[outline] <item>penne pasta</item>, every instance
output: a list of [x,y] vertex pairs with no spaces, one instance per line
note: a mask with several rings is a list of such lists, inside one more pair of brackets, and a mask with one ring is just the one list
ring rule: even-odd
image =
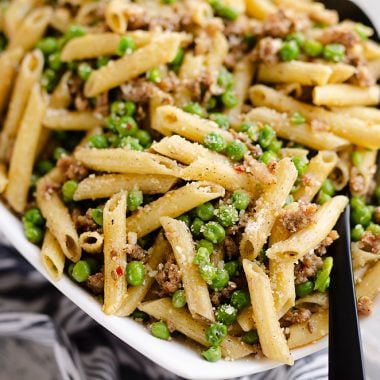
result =
[[47,229],[44,239],[41,250],[41,260],[43,265],[45,269],[49,275],[54,281],[58,281],[62,277],[64,269],[65,261],[65,256],[62,251],[57,241],[51,232]]
[[55,109],[61,109],[68,108],[71,103],[71,96],[69,82],[72,76],[72,72],[68,71],[62,77],[60,81],[55,89],[52,94],[49,103],[49,107]]
[[372,107],[356,106],[352,107],[332,107],[332,111],[335,113],[340,113],[346,115],[350,117],[357,118],[371,123],[378,124],[380,123],[380,110],[376,108]]
[[380,272],[380,264],[378,261],[374,266],[367,271],[361,280],[356,287],[356,297],[358,300],[363,297],[368,297],[373,300],[380,290],[379,274]]
[[171,190],[160,198],[148,204],[139,210],[134,214],[127,218],[127,230],[136,232],[139,238],[144,236],[160,227],[160,217],[165,216],[175,218],[203,203],[224,196],[224,189],[220,186],[214,184],[210,182],[193,182],[175,190]]
[[329,78],[328,83],[343,83],[354,75],[356,71],[356,67],[346,64],[342,63],[338,63],[336,64],[332,64],[328,66],[331,68],[332,72]]
[[0,163],[0,194],[2,194],[5,190],[8,183],[8,180],[6,172],[6,166],[2,163]]
[[86,232],[83,232],[79,237],[79,244],[82,250],[88,253],[93,254],[99,254],[103,252],[103,245],[104,239],[102,235],[98,232],[96,231],[90,231]]
[[252,17],[262,20],[266,19],[268,16],[278,11],[278,9],[274,3],[270,0],[246,0],[246,6],[247,14]]
[[253,319],[252,308],[252,306],[247,306],[247,307],[240,311],[240,312],[237,317],[237,321],[239,325],[243,331],[248,332],[256,328],[256,325]]

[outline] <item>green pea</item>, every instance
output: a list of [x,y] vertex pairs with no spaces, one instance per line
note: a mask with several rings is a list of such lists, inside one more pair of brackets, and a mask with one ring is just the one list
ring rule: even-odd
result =
[[367,228],[366,230],[370,232],[375,235],[375,236],[380,235],[380,226],[379,224],[371,223]]
[[197,245],[198,249],[202,247],[207,249],[210,255],[211,254],[212,254],[214,250],[214,245],[209,241],[205,239],[201,239],[198,243]]
[[199,266],[202,266],[210,263],[210,252],[206,249],[208,248],[200,247],[199,247],[194,257],[193,263]]
[[101,208],[96,208],[91,210],[91,216],[93,220],[94,220],[97,225],[102,226],[103,224],[103,209]]
[[263,128],[259,131],[259,135],[258,140],[259,143],[262,148],[268,148],[273,141],[274,141],[276,137],[276,133],[274,129],[269,125],[268,124],[264,124]]
[[83,27],[79,25],[71,25],[65,33],[64,37],[66,40],[66,42],[71,39],[74,38],[80,37],[85,35],[86,33]]
[[73,200],[73,197],[76,190],[78,186],[78,182],[75,180],[67,180],[62,186],[62,190],[61,188],[63,199],[65,202],[69,202]]
[[232,195],[232,202],[235,208],[239,210],[244,210],[249,206],[250,202],[250,197],[247,192],[241,191],[235,191]]
[[89,264],[84,260],[80,260],[73,266],[72,270],[71,277],[77,282],[81,283],[86,281],[90,275],[91,274],[91,270]]
[[225,150],[226,155],[232,160],[235,161],[239,161],[243,160],[245,155],[248,151],[248,150],[245,144],[237,140],[235,140],[230,143],[227,146]]
[[369,29],[364,25],[360,23],[356,23],[358,24],[355,24],[354,29],[353,29],[357,34],[360,38],[362,41],[367,40],[370,34],[368,34],[367,30]]
[[48,37],[43,39],[42,39],[38,42],[36,47],[41,50],[44,55],[48,55],[53,53],[57,51],[58,49],[59,48],[57,39],[52,37]]
[[350,204],[353,209],[356,209],[361,208],[365,206],[365,203],[363,198],[358,196],[352,196],[350,200]]
[[187,301],[186,300],[186,295],[184,290],[179,290],[175,291],[172,297],[172,303],[173,307],[177,308],[181,308],[185,306]]
[[110,57],[99,57],[96,62],[96,66],[98,69],[102,67],[107,65],[109,63],[110,59]]
[[205,136],[203,143],[207,148],[213,151],[220,152],[224,150],[226,148],[227,144],[225,140],[220,134],[215,132],[211,132]]
[[137,124],[134,118],[126,115],[121,117],[116,124],[116,129],[118,133],[122,136],[133,136],[137,133],[138,128]]
[[206,110],[210,111],[214,109],[217,105],[217,101],[216,97],[210,97],[207,102],[206,106]]
[[137,309],[131,314],[132,319],[139,320],[144,322],[149,320],[149,315],[146,313]]
[[36,226],[43,226],[45,223],[44,217],[42,216],[41,211],[37,208],[34,208],[27,210],[23,218],[23,220],[24,220]]
[[24,229],[25,235],[27,239],[28,240],[34,244],[39,244],[43,241],[44,234],[43,230],[39,227],[30,223],[31,222],[24,222]]
[[308,162],[306,158],[301,156],[296,156],[291,158],[294,165],[297,170],[298,174],[299,177],[303,175],[306,171],[308,166]]
[[160,1],[164,4],[170,4],[168,5],[173,4],[178,0],[162,0]]
[[257,124],[253,122],[248,121],[244,121],[246,122],[243,122],[239,125],[238,130],[240,132],[246,132],[251,128],[256,128],[257,130]]
[[235,91],[231,90],[226,90],[221,97],[221,100],[224,106],[228,108],[232,108],[236,106],[238,103],[238,99]]
[[317,57],[321,55],[323,51],[323,44],[318,41],[314,40],[306,40],[303,45],[303,49],[306,55],[310,56],[311,57]]
[[374,193],[376,198],[377,204],[380,204],[380,186],[377,186]]
[[157,322],[152,323],[151,328],[151,333],[154,337],[165,340],[169,340],[170,338],[170,332],[165,322],[161,321]]
[[142,191],[137,190],[133,190],[129,192],[128,191],[127,200],[128,210],[130,211],[134,211],[138,209],[143,202],[143,195]]
[[213,280],[215,277],[217,272],[217,268],[211,264],[204,264],[200,266],[199,267],[199,272],[204,281],[208,284],[211,285]]
[[360,224],[364,226],[362,227],[366,227],[370,224],[372,217],[372,213],[371,208],[367,206],[364,206],[360,208],[354,208],[351,213],[351,217],[353,224]]
[[241,339],[244,343],[252,345],[254,344],[258,344],[259,342],[259,337],[256,329],[253,329],[249,331],[244,333],[241,338]]
[[146,73],[146,75],[147,79],[152,82],[155,83],[160,83],[162,79],[162,77],[161,72],[159,68],[154,68],[150,70]]
[[326,179],[322,185],[321,190],[322,191],[327,194],[331,196],[334,196],[335,194],[335,186],[332,180],[330,179]]
[[219,72],[219,73],[217,81],[218,85],[226,89],[230,89],[234,84],[235,83],[234,76],[231,72],[224,68],[222,68]]
[[78,65],[77,71],[78,75],[82,80],[87,81],[90,76],[92,72],[92,67],[87,63],[82,63]]
[[192,103],[188,103],[187,105],[183,107],[183,110],[191,114],[197,115],[201,117],[205,117],[205,112],[204,110],[199,103],[193,102]]
[[226,130],[229,129],[230,125],[229,117],[227,115],[220,113],[213,113],[209,115],[210,119],[217,123],[219,128]]
[[302,114],[298,112],[294,112],[291,117],[290,120],[291,124],[296,125],[301,125],[306,123],[306,119],[305,118]]
[[37,163],[37,172],[41,175],[43,175],[47,173],[53,169],[54,168],[54,164],[50,161],[46,160],[42,160]]
[[272,141],[268,147],[268,150],[274,152],[274,153],[278,153],[281,149],[283,144],[282,141],[276,139]]
[[346,50],[344,45],[336,43],[332,43],[334,44],[329,44],[324,46],[323,52],[323,56],[325,60],[334,62],[336,63],[342,61],[345,55]]
[[97,134],[99,135],[94,135],[90,137],[88,141],[89,147],[99,149],[104,149],[108,148],[109,144],[106,136],[102,134]]
[[363,160],[363,158],[362,153],[358,151],[354,151],[351,156],[351,159],[354,166],[359,167]]
[[133,286],[138,286],[143,284],[145,276],[145,268],[144,264],[140,261],[132,261],[128,263],[126,270],[127,283]]
[[295,41],[299,47],[302,47],[304,45],[305,41],[305,35],[300,32],[295,32],[290,34],[286,37],[286,41]]
[[331,196],[323,191],[320,191],[318,194],[316,201],[317,204],[322,205],[331,200]]
[[116,50],[116,54],[120,56],[122,56],[126,54],[130,54],[134,52],[136,49],[136,44],[134,40],[130,37],[128,36],[124,36],[122,37],[121,37],[120,41]]
[[265,151],[260,157],[260,161],[266,164],[270,164],[269,163],[277,160],[277,154],[272,151]]
[[204,222],[199,218],[195,218],[192,223],[190,229],[193,235],[196,236],[200,236],[203,230],[204,226]]
[[190,229],[191,221],[190,216],[186,214],[184,214],[180,216],[176,218],[176,219],[181,221],[185,223],[187,227],[189,227]]
[[111,114],[120,115],[118,116],[123,116],[125,113],[125,103],[122,101],[118,101],[120,100],[112,102],[111,107]]
[[130,150],[141,151],[145,150],[144,149],[142,145],[141,146],[138,139],[130,136],[124,136],[126,137],[122,137],[118,142],[118,146],[120,147],[129,149]]
[[195,215],[204,221],[208,221],[211,220],[214,216],[214,209],[213,205],[209,202],[207,202],[203,204],[198,206],[195,210]]
[[222,323],[228,326],[232,324],[236,321],[237,315],[237,311],[238,311],[234,306],[227,304],[223,304],[218,307],[215,315],[217,321]]
[[55,71],[51,69],[45,69],[43,73],[41,79],[41,84],[44,89],[49,93],[51,93],[54,89],[57,84],[58,80],[58,79],[57,75]]
[[217,217],[218,220],[223,227],[229,227],[235,224],[239,221],[239,215],[237,209],[232,205],[223,205],[218,208],[216,213]]
[[139,129],[136,133],[136,137],[139,141],[142,146],[146,148],[150,146],[152,143],[152,137],[149,132]]
[[227,262],[224,264],[224,268],[228,273],[230,278],[236,275],[237,274],[240,267],[240,264],[238,260],[234,260],[232,261]]
[[205,333],[207,341],[212,345],[218,345],[223,341],[227,334],[227,326],[219,322],[215,322],[208,327]]
[[211,282],[211,286],[214,290],[218,290],[222,289],[227,286],[227,285],[229,281],[229,275],[227,271],[223,268],[217,268],[215,275]]
[[291,41],[287,41],[283,43],[279,53],[282,61],[290,61],[298,59],[300,52],[299,46],[298,45],[296,41],[292,40]]
[[356,224],[354,228],[351,229],[351,238],[353,241],[357,241],[361,240],[362,237],[364,233],[364,229],[362,225],[360,224]]
[[68,154],[67,150],[61,147],[57,147],[57,149],[56,147],[53,153],[53,156],[54,160],[58,161],[63,155],[68,155]]
[[171,67],[172,70],[177,71],[178,71],[183,62],[185,54],[185,50],[183,48],[179,48],[174,59],[170,62],[169,67]]
[[136,104],[134,102],[130,101],[126,101],[124,107],[125,105],[125,115],[129,116],[133,116],[135,114],[136,110]]
[[236,20],[238,18],[239,14],[237,10],[230,6],[225,5],[221,0],[210,0],[209,2],[213,9],[216,15],[227,20],[232,21]]
[[317,290],[321,292],[325,292],[327,290],[329,283],[329,279],[330,275],[333,265],[333,258],[331,256],[324,258],[322,268],[318,273],[315,281],[314,290]]
[[203,236],[214,244],[220,243],[224,240],[225,236],[225,230],[219,223],[212,221],[204,225],[203,230]]
[[306,282],[299,284],[298,283],[295,287],[297,297],[301,298],[304,297],[309,294],[314,290],[314,285],[313,281],[306,281]]
[[202,351],[202,355],[207,361],[211,362],[215,362],[219,361],[222,357],[222,352],[220,347],[218,346],[212,346],[206,350]]
[[234,292],[231,297],[231,304],[237,308],[239,310],[241,310],[247,306],[251,304],[249,292],[245,290],[238,290]]

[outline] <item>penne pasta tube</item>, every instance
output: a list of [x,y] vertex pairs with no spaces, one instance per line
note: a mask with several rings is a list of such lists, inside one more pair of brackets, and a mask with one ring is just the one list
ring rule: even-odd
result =
[[102,235],[98,232],[96,231],[86,231],[88,232],[83,232],[79,237],[79,244],[82,250],[88,253],[93,254],[98,254],[103,252],[103,245],[104,239]]
[[137,233],[138,237],[140,238],[160,227],[160,217],[165,216],[175,218],[196,207],[199,205],[216,198],[223,197],[225,192],[222,187],[209,182],[193,182],[175,190],[170,191],[158,199],[148,204],[127,218],[127,230]]
[[81,258],[81,249],[79,243],[79,238],[74,224],[67,208],[56,191],[54,190],[56,186],[63,182],[63,176],[59,169],[54,169],[38,181],[36,193],[37,204],[46,220],[46,225],[57,240],[65,256],[71,261],[76,262]]
[[157,130],[166,135],[169,135],[175,133],[192,141],[196,142],[203,143],[205,136],[210,133],[213,132],[220,134],[228,143],[234,140],[233,136],[230,132],[220,129],[216,123],[210,120],[203,119],[198,116],[186,112],[174,106],[167,105],[156,108],[155,123],[152,127]]
[[0,116],[3,112],[8,103],[9,96],[12,88],[14,79],[17,73],[18,65],[22,58],[23,54],[23,49],[19,47],[14,49],[8,49],[0,55],[0,71],[2,74],[2,79],[0,82]]
[[[64,62],[69,62],[75,60],[79,60],[92,59],[104,56],[110,56],[115,55],[122,36],[114,33],[107,32],[105,33],[92,33],[70,40],[64,47],[61,54],[61,60]],[[160,33],[137,30],[123,34],[133,39],[137,47],[140,47],[148,44],[152,39],[157,37]]]
[[364,50],[363,52],[367,60],[372,61],[380,58],[380,45],[376,42],[372,40],[367,40],[362,43]]
[[205,56],[205,64],[213,75],[217,75],[217,73],[221,68],[226,57],[228,53],[228,42],[226,38],[222,32],[217,30],[213,32],[210,39],[210,43],[209,52]]
[[10,151],[16,137],[17,132],[26,107],[34,84],[39,80],[44,64],[44,58],[42,54],[39,50],[35,50],[24,57],[16,80],[4,122],[3,130],[0,135],[0,159],[4,160],[10,156]]
[[380,78],[380,58],[378,58],[374,60],[368,62],[367,66],[370,74],[376,81]]
[[242,329],[243,331],[247,332],[251,330],[256,328],[256,325],[253,319],[252,308],[252,306],[248,306],[239,312],[239,313],[237,317],[237,321],[239,325]]
[[275,243],[267,250],[266,255],[271,259],[279,261],[291,261],[295,262],[301,258],[311,250],[315,248],[328,234],[333,228],[348,202],[347,196],[336,196],[321,206],[317,211],[315,215],[315,222],[291,235],[288,239]]
[[212,8],[208,3],[204,2],[200,2],[196,0],[192,0],[188,2],[189,10],[191,17],[192,21],[197,25],[201,26],[201,27],[206,25],[209,20],[213,17],[213,12]]
[[255,207],[255,211],[252,217],[248,219],[240,244],[240,252],[243,258],[252,260],[257,257],[267,240],[279,212],[286,200],[298,175],[296,168],[290,158],[283,158],[278,164],[276,168],[276,183],[269,185],[264,191],[262,195],[257,201]]
[[41,250],[41,260],[43,265],[45,269],[49,275],[54,281],[58,281],[62,276],[64,270],[65,260],[65,256],[60,247],[57,241],[53,235],[49,230],[46,230],[44,239]]
[[2,194],[5,190],[8,183],[8,180],[6,170],[6,166],[2,163],[0,161],[0,194]]
[[302,347],[315,342],[322,338],[328,334],[328,310],[322,310],[318,312],[313,314],[308,322],[306,322],[299,324],[294,324],[289,327],[289,333],[288,344],[291,349]]
[[105,20],[108,27],[115,33],[122,34],[126,31],[127,27],[127,17],[125,13],[126,8],[128,3],[121,0],[112,0],[108,2],[105,11]]
[[65,33],[73,22],[71,15],[69,10],[64,8],[55,8],[51,17],[49,21],[49,26],[62,33]]
[[271,359],[280,361],[291,366],[294,362],[289,350],[285,337],[278,321],[269,279],[262,268],[257,264],[244,258],[243,263],[244,270],[247,280],[252,306],[252,310],[253,318],[255,322],[260,341],[261,348],[265,356]]
[[275,13],[279,10],[278,9],[274,3],[270,0],[246,0],[246,11],[248,15],[248,16],[259,19],[260,20],[264,20],[271,14]]
[[191,233],[189,229],[184,222],[168,217],[161,217],[160,222],[164,230],[165,235],[172,247],[175,258],[182,275],[182,281],[186,295],[186,299],[189,310],[194,319],[200,319],[204,318],[210,321],[215,320],[207,284],[201,276],[197,265],[193,263],[195,256],[195,251],[194,244]]
[[86,82],[84,90],[85,96],[90,97],[98,95],[122,84],[144,73],[149,70],[158,66],[172,61],[177,53],[181,40],[178,35],[168,34],[162,34],[161,36],[154,39],[147,45],[137,50],[132,54],[128,54],[117,60],[109,62],[107,65],[93,72],[90,77]]
[[327,85],[315,87],[313,91],[313,103],[317,105],[336,106],[350,106],[357,105],[361,106],[376,105],[380,102],[380,86],[362,87],[346,84],[329,84]]
[[[198,320],[194,320],[188,311],[183,308],[173,308],[170,298],[163,298],[157,300],[145,302],[139,305],[138,309],[154,317],[155,319],[162,320],[171,325],[176,330],[193,340],[206,347],[210,346],[206,338],[205,332],[208,326],[205,322]],[[227,335],[220,345],[222,352],[222,356],[231,360],[234,360],[245,357],[254,352],[254,348],[240,341],[240,339],[232,336]]]
[[174,161],[162,156],[150,153],[123,149],[122,148],[108,149],[98,149],[85,148],[75,151],[75,158],[82,162],[86,167],[99,171],[112,172],[130,174],[148,174],[163,175],[178,176],[178,170],[177,163]]
[[157,270],[158,266],[163,261],[165,256],[167,252],[171,250],[171,246],[161,233],[160,233],[156,239],[151,249],[150,250],[148,262],[145,265],[147,269],[144,281],[142,285],[135,286],[129,287],[127,295],[123,300],[120,307],[115,314],[119,316],[129,316],[138,306],[143,300],[150,289],[153,285],[155,281],[154,275],[150,274]]
[[20,47],[27,51],[33,49],[37,43],[42,37],[44,35],[48,25],[50,17],[52,16],[52,7],[41,7],[33,10],[27,15],[17,30],[11,40],[9,47],[12,48]]
[[104,121],[102,117],[90,111],[68,111],[64,109],[60,109],[48,108],[44,117],[43,122],[44,127],[55,130],[87,130],[92,129],[96,127],[104,125]]
[[310,121],[315,119],[329,126],[332,132],[337,135],[344,138],[357,145],[372,149],[376,149],[380,147],[380,125],[369,125],[365,122],[361,120],[347,117],[340,114],[335,114],[320,107],[308,105],[278,92],[264,85],[256,85],[250,88],[250,96],[252,103],[256,106],[262,106],[271,107],[282,112],[288,112],[290,108],[295,112],[299,112],[305,116]]
[[332,171],[335,167],[338,161],[338,157],[335,152],[327,151],[320,151],[317,155],[312,158],[309,163],[306,171],[302,177],[301,181],[301,185],[297,191],[293,193],[294,200],[298,201],[307,202],[311,202],[314,197],[317,193],[321,187],[323,183],[328,177]]
[[8,177],[8,184],[6,189],[5,196],[9,204],[18,212],[23,212],[26,206],[31,177],[36,156],[38,142],[41,134],[42,124],[42,120],[46,107],[46,102],[41,93],[39,84],[35,84],[32,89],[25,112],[20,125],[19,130],[13,149],[12,156],[10,162]]
[[209,161],[209,159],[205,157],[200,157],[187,167],[181,170],[180,177],[186,180],[199,180],[197,181],[206,180],[211,181],[223,187],[227,190],[232,191],[243,189],[253,195],[253,197],[257,197],[260,191],[260,183],[256,177],[250,173],[242,173],[238,171],[229,163],[218,160]]
[[262,82],[279,83],[299,83],[302,85],[314,86],[316,85],[321,86],[327,84],[332,73],[332,69],[327,65],[319,63],[295,61],[290,62],[283,62],[270,65],[264,64],[259,65],[258,72],[258,81]]
[[340,113],[346,115],[350,117],[356,118],[376,124],[380,124],[380,110],[377,108],[371,107],[357,106],[354,106],[350,107],[333,107],[331,108],[334,113]]
[[376,253],[372,252],[369,252],[361,248],[361,246],[360,241],[358,242],[352,242],[351,245],[352,265],[354,270],[364,267],[369,264],[372,264],[380,259],[380,255]]
[[125,247],[127,240],[126,220],[125,217],[127,210],[127,192],[121,191],[110,198],[105,205],[103,213],[104,249],[104,300],[103,311],[107,314],[114,314],[120,307],[127,293],[126,270],[127,264]]
[[123,190],[131,191],[135,189],[139,189],[145,194],[156,194],[168,192],[172,186],[176,183],[177,178],[172,176],[162,175],[136,174],[103,174],[105,175],[93,176],[89,176],[80,182],[74,194],[73,199],[76,201],[87,199],[92,199],[107,198],[120,191]]
[[49,107],[55,109],[61,109],[68,108],[72,102],[70,90],[69,83],[72,73],[69,71],[64,74],[56,87],[51,95],[49,103]]
[[368,270],[365,274],[361,280],[356,286],[356,297],[358,300],[362,297],[369,297],[372,301],[376,296],[380,291],[380,280],[379,282],[380,274],[380,262],[378,262]]
[[287,114],[278,112],[272,109],[265,107],[258,107],[251,110],[245,117],[247,120],[263,122],[264,123],[269,123],[276,131],[279,137],[291,140],[316,150],[339,150],[345,147],[349,146],[350,142],[347,140],[335,135],[330,132],[313,130],[309,124],[292,125]]
[[344,82],[350,78],[355,74],[356,70],[354,66],[342,63],[338,63],[336,64],[332,64],[328,66],[332,69],[332,72],[329,78],[328,83],[340,83]]
[[328,293],[322,293],[317,291],[301,298],[297,299],[296,304],[297,307],[300,307],[308,305],[315,305],[319,307],[321,309],[327,310],[329,306],[329,300]]

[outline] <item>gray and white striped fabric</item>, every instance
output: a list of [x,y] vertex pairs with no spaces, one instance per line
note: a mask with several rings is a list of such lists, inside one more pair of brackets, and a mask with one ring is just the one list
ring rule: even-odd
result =
[[[138,353],[100,326],[53,287],[37,272],[14,249],[0,244],[0,380],[22,380],[26,379],[51,380],[116,380],[127,379],[178,380],[178,377],[153,363],[148,359]],[[327,352],[323,351],[297,362],[292,368],[284,366],[261,374],[239,378],[243,380],[318,380],[327,379]]]

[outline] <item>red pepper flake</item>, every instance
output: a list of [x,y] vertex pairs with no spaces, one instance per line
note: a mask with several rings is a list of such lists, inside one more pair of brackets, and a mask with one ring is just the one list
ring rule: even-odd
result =
[[241,173],[245,172],[245,169],[243,165],[236,165],[235,168],[236,171]]
[[123,268],[122,270],[121,266],[119,266],[116,268],[116,272],[119,277],[121,277],[123,274]]

